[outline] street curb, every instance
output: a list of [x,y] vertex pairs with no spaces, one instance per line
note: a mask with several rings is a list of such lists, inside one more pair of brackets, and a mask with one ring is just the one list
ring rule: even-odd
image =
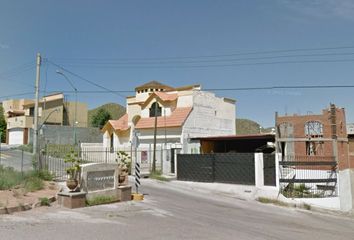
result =
[[[11,214],[16,212],[27,211],[35,208],[40,207],[40,201],[37,202],[33,204],[25,204],[20,206],[10,207],[1,207],[0,210],[0,215]],[[52,202],[56,201],[56,198],[57,197],[53,196],[49,198],[48,198],[50,203],[54,203]]]
[[[259,196],[256,192],[253,197],[252,194],[248,194],[249,196],[242,194],[238,194],[230,193],[223,191],[218,191],[214,189],[199,188],[187,185],[179,184],[174,184],[174,181],[170,181],[166,182],[163,182],[163,184],[167,184],[174,187],[180,190],[192,191],[196,191],[200,193],[204,193],[211,192],[218,194],[224,197],[232,198],[236,198],[240,200],[257,202],[261,204],[266,204],[275,206],[280,207],[291,208],[299,210],[305,212],[313,212],[322,214],[337,215],[335,216],[349,217],[354,218],[354,212],[344,212],[339,210],[331,209],[315,206],[311,204],[302,203],[296,202],[290,202],[292,201],[287,202],[277,198],[276,200],[287,205],[288,206],[281,206],[276,204],[270,203],[263,203],[257,200],[259,197],[263,197],[273,199],[273,198],[260,195]],[[157,183],[161,183],[162,182],[154,179],[149,179]]]

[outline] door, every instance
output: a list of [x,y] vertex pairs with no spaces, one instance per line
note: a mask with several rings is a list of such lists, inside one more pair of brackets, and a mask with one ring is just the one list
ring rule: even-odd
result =
[[9,129],[9,145],[22,145],[24,141],[24,133],[23,129],[19,128],[15,128],[13,129]]

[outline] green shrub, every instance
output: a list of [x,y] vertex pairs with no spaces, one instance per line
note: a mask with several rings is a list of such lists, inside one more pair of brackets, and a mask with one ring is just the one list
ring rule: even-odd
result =
[[108,196],[100,195],[91,199],[86,200],[86,205],[90,206],[103,204],[115,202],[116,200],[117,199],[112,196]]
[[44,198],[39,198],[40,204],[42,206],[50,206],[50,200],[46,197],[42,197]]
[[23,180],[22,174],[21,173],[14,170],[13,168],[9,167],[3,167],[1,164],[0,166],[0,190],[5,190],[9,189],[13,187],[21,184]]
[[150,173],[149,178],[154,179],[161,181],[169,181],[169,179],[163,176],[162,175],[161,171],[155,171],[154,173]]
[[30,172],[29,175],[30,176],[39,178],[45,181],[52,181],[53,179],[53,175],[47,170],[37,170]]
[[29,177],[25,179],[23,185],[25,189],[29,192],[32,192],[43,189],[44,188],[44,184],[43,180],[37,177]]

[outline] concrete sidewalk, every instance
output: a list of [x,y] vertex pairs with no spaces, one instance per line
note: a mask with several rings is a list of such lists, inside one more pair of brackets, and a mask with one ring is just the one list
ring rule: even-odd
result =
[[[220,183],[193,182],[172,180],[168,181],[160,181],[152,179],[141,179],[143,185],[148,184],[159,183],[165,187],[182,191],[193,192],[199,192],[211,196],[220,196],[249,201],[255,201],[261,198],[278,201],[287,204],[288,206],[303,209],[312,210],[318,212],[337,214],[344,215],[342,214],[353,216],[353,213],[345,213],[340,210],[339,199],[338,197],[324,198],[305,198],[293,199],[284,197],[276,187],[266,186],[259,188],[254,186]],[[133,178],[129,181],[134,182]]]

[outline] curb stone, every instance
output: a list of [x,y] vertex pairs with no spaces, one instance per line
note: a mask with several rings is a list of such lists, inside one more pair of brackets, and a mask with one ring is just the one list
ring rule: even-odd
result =
[[[4,207],[0,208],[0,215],[16,213],[15,212],[27,211],[35,208],[40,206],[40,201],[37,202],[33,204],[25,204],[20,206],[10,207]],[[48,198],[50,203],[51,203],[57,200],[55,196],[51,196],[53,197]]]

